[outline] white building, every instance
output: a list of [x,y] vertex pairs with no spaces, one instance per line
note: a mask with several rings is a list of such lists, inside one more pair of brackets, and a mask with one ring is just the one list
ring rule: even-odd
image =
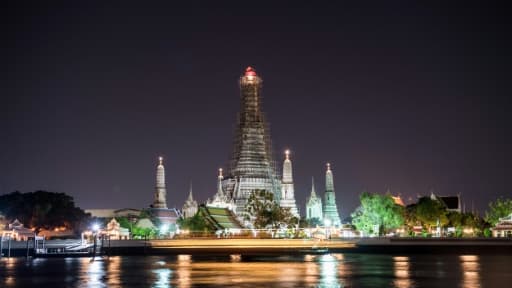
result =
[[492,230],[493,237],[508,237],[512,238],[512,213],[506,217],[502,218],[500,218],[498,222]]
[[190,189],[188,198],[183,206],[182,211],[183,218],[188,218],[192,217],[197,213],[198,209],[198,205],[197,201],[193,199],[192,190],[192,185],[190,185]]
[[314,183],[314,179],[312,177],[312,184],[311,193],[307,201],[306,206],[306,219],[308,220],[316,218],[320,221],[323,219],[322,206],[322,202],[321,198],[317,196],[315,189]]

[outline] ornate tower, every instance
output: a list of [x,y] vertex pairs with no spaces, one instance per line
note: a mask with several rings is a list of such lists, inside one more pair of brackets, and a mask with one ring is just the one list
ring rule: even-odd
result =
[[223,174],[223,169],[219,168],[218,172],[217,183],[217,191],[213,198],[214,199],[208,199],[206,205],[207,206],[209,207],[226,208],[234,212],[235,208],[234,200],[230,197],[224,193],[223,188],[223,184],[222,184],[224,179]]
[[310,197],[308,199],[306,206],[306,219],[311,219],[316,218],[321,221],[322,221],[323,217],[322,208],[322,202],[321,198],[317,196],[315,189],[314,183],[314,179],[312,177],[312,185]]
[[188,198],[185,203],[182,209],[184,218],[188,218],[192,217],[197,213],[198,209],[198,202],[193,199],[192,190],[192,184],[190,184],[190,189]]
[[324,198],[325,196],[324,203],[324,207],[323,211],[324,215],[324,220],[330,221],[330,226],[338,226],[342,224],[340,220],[336,203],[334,187],[333,180],[333,175],[329,163],[327,163],[326,180],[326,188]]
[[255,190],[265,190],[274,194],[274,198],[279,202],[281,187],[272,158],[270,139],[268,129],[263,112],[261,110],[261,97],[262,79],[258,76],[253,68],[248,67],[240,78],[241,104],[235,135],[234,148],[229,173],[223,181],[223,190],[226,194],[226,196],[231,198],[235,201],[237,214],[244,211],[247,200],[250,194]]
[[292,171],[292,163],[289,157],[291,151],[287,150],[285,152],[285,159],[283,163],[283,175],[282,180],[281,195],[280,206],[284,208],[290,208],[290,210],[293,215],[298,217],[299,215],[294,196],[294,187]]
[[153,205],[154,208],[162,208],[167,209],[166,195],[165,176],[165,169],[163,165],[163,157],[159,157],[159,163],[157,167],[156,180],[156,186]]

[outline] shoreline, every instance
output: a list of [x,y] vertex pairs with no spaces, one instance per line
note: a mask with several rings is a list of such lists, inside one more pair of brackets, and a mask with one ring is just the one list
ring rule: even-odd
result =
[[[357,239],[343,239],[321,240],[305,239],[213,239],[143,240],[112,240],[103,242],[103,247],[99,248],[96,256],[161,255],[177,255],[182,254],[212,256],[233,255],[254,256],[293,255],[343,253],[397,254],[503,254],[512,255],[512,238],[466,238],[462,239],[450,238],[359,238]],[[35,254],[31,244],[28,250],[28,255],[32,257],[49,258],[54,257],[58,258],[73,257],[93,257],[92,251],[79,253],[73,252]],[[27,241],[12,241],[10,257],[27,257]],[[7,247],[3,246],[3,257],[7,258]],[[48,240],[46,245],[52,245],[52,240]]]

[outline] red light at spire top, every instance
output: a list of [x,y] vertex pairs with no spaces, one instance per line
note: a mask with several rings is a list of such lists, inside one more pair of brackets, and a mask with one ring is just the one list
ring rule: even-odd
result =
[[243,76],[257,76],[256,72],[255,71],[252,67],[250,67],[250,66],[246,68],[245,75]]

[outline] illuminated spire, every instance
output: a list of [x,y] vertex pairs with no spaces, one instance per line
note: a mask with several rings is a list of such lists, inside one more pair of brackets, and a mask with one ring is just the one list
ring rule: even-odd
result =
[[314,177],[312,177],[312,181],[311,192],[311,196],[312,198],[316,198],[317,197],[315,189],[314,181]]
[[159,163],[157,167],[157,175],[156,184],[157,188],[164,188],[165,190],[165,169],[163,165],[163,158],[161,155],[158,159]]
[[334,192],[333,175],[331,170],[331,166],[330,163],[327,163],[326,166],[327,166],[326,177],[326,191],[333,192]]
[[335,194],[333,180],[333,172],[332,174],[330,163],[327,163],[325,188],[324,203],[324,207],[323,212],[324,220],[330,220],[333,226],[339,226],[341,223],[338,211]]
[[165,169],[163,165],[163,158],[161,155],[159,158],[158,156],[158,161],[156,177],[156,186],[153,205],[154,208],[167,208],[166,199],[166,192],[165,173]]
[[223,174],[223,170],[224,169],[220,168],[219,167],[218,182],[217,194],[220,196],[224,194],[223,192],[222,185],[222,180],[224,179]]
[[285,159],[283,163],[283,175],[281,184],[281,193],[280,206],[286,208],[290,208],[290,212],[294,215],[298,217],[299,215],[294,196],[294,188],[292,168],[292,163],[290,159],[290,150],[286,149],[285,152]]
[[193,197],[192,192],[193,188],[192,190],[192,182],[190,182],[189,194],[188,199],[189,201],[193,201]]
[[312,177],[311,195],[309,197],[306,204],[306,219],[311,219],[316,218],[320,220],[323,219],[322,202],[321,198],[317,197],[315,189],[314,181],[314,177]]
[[285,183],[293,183],[292,167],[292,163],[289,157],[290,153],[290,150],[286,150],[285,153],[285,159],[283,165],[283,177],[282,182]]

